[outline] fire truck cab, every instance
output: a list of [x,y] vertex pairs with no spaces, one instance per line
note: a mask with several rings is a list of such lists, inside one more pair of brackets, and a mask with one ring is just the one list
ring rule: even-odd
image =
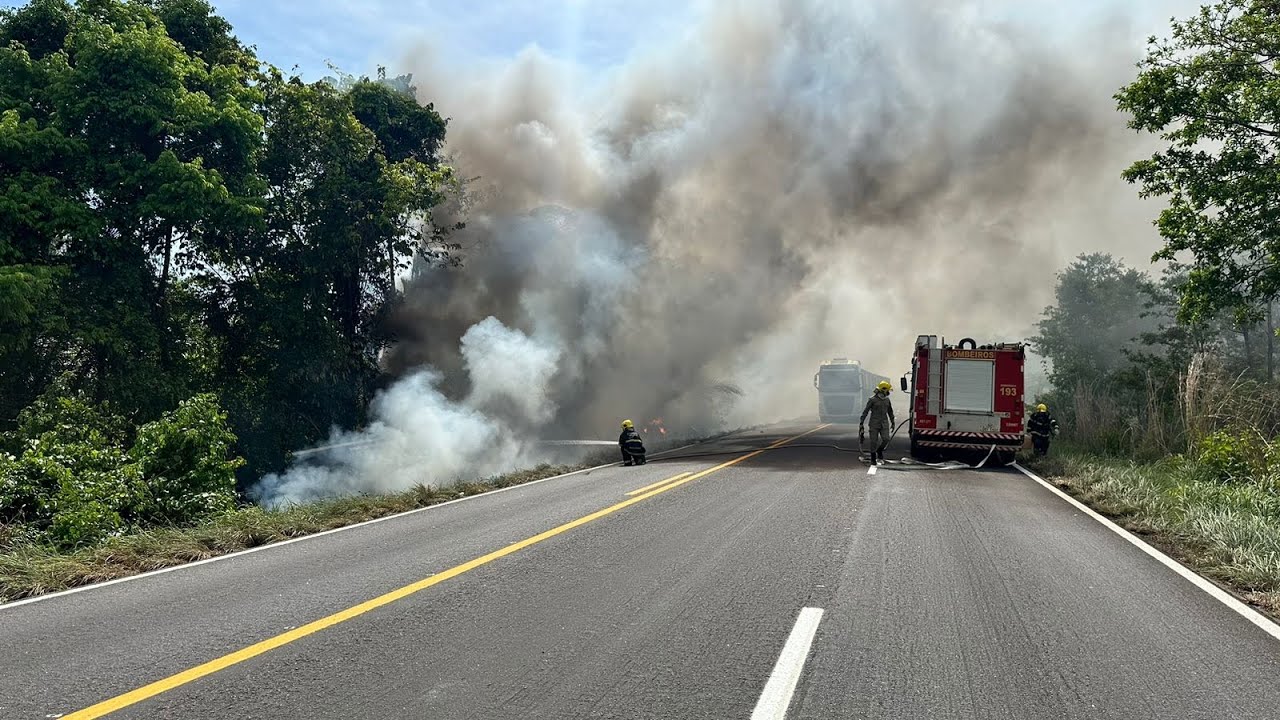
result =
[[912,455],[944,456],[976,451],[992,451],[1002,462],[1010,462],[1025,442],[1024,368],[1025,346],[1021,343],[998,343],[979,346],[972,338],[966,338],[953,346],[933,335],[921,335],[917,339],[909,376],[902,376],[901,388],[909,397],[909,434]]

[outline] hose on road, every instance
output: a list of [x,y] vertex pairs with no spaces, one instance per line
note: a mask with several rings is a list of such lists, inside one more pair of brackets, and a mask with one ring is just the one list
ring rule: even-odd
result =
[[[782,446],[752,449],[748,448],[739,448],[734,450],[712,451],[674,455],[662,455],[661,460],[678,460],[708,457],[719,457],[741,455],[745,452],[766,451],[771,452],[792,449],[828,449],[848,453],[856,453],[861,457],[870,454],[861,448],[846,447],[829,443],[790,443]],[[979,469],[987,465],[997,447],[992,445],[983,460],[972,465],[958,461],[952,461],[937,463],[924,462],[910,457],[904,457],[900,460],[887,460],[884,464],[892,466],[918,467],[942,470],[961,469]],[[1013,462],[998,464],[1003,467],[1011,466]]]

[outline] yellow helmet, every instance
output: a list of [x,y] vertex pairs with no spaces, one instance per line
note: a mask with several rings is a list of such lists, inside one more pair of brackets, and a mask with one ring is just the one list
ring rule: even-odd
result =
[[1038,404],[1036,408],[1037,412],[1047,412],[1048,408],[1045,404]]
[[877,389],[889,392],[892,390],[892,385],[887,381],[882,381],[877,385]]
[[628,419],[622,422],[621,427],[624,428],[633,428],[633,422]]

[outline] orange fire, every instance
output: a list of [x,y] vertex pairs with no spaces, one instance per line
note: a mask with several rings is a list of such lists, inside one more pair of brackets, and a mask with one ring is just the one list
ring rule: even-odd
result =
[[653,430],[662,435],[666,435],[667,431],[663,425],[663,419],[657,418],[652,420],[648,423],[648,427]]

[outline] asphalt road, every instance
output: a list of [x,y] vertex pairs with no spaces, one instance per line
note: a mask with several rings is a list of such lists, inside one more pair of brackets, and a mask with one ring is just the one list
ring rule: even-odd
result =
[[[815,427],[794,426],[729,438],[706,448],[726,455],[657,460],[638,468],[612,467],[526,486],[235,558],[0,610],[0,718],[90,717],[76,712],[117,697],[110,718],[749,718],[771,689],[794,687],[787,718],[1275,718],[1280,715],[1280,642],[1016,470],[880,469],[874,476],[852,455],[820,447],[791,447],[744,455]],[[794,441],[796,445],[857,441],[833,426]],[[792,631],[803,608],[821,609],[815,635]],[[680,473],[690,473],[666,488],[626,494]]]

